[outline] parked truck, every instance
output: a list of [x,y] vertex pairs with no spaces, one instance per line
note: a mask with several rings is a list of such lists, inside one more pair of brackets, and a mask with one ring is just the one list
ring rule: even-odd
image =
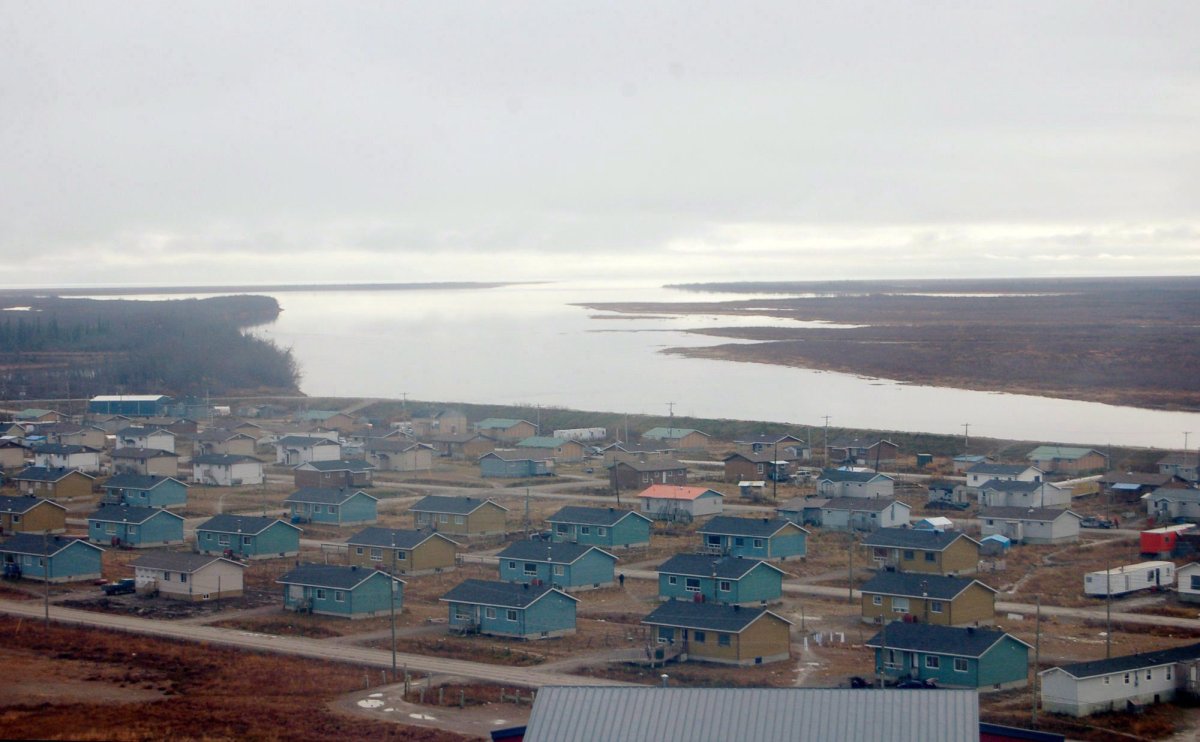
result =
[[1084,584],[1085,594],[1096,597],[1113,596],[1120,596],[1141,590],[1160,589],[1174,585],[1175,576],[1175,564],[1167,561],[1149,561],[1116,568],[1104,571],[1092,572],[1085,575]]

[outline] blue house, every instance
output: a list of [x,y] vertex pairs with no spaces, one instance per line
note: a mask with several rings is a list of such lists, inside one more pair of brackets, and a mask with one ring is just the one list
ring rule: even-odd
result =
[[170,397],[162,395],[100,395],[91,399],[88,404],[88,414],[100,416],[109,415],[121,415],[133,417],[154,417],[164,415],[166,407],[172,401]]
[[284,607],[289,610],[357,619],[389,614],[392,610],[401,611],[404,582],[381,571],[361,567],[318,564],[302,564],[283,574],[276,582],[284,586]]
[[784,560],[805,557],[808,531],[795,523],[783,518],[740,518],[718,515],[696,531],[703,539],[704,551],[717,554],[748,557],[767,560]]
[[893,680],[912,678],[935,681],[939,687],[996,690],[1024,687],[1027,683],[1030,645],[1002,631],[969,627],[964,628],[915,623],[891,622],[865,644],[869,648],[874,649],[876,674]]
[[525,584],[470,579],[453,588],[439,600],[448,604],[450,628],[455,631],[525,639],[537,639],[573,634],[576,629],[576,598],[548,585],[536,586]]
[[184,543],[184,517],[165,509],[104,504],[88,518],[88,540],[93,543],[139,548],[179,544]]
[[164,508],[181,508],[187,505],[188,484],[171,477],[156,475],[145,475],[129,473],[122,473],[113,476],[104,484],[105,492],[104,501],[109,503],[141,507]]
[[612,549],[649,545],[652,523],[651,519],[635,511],[610,508],[567,506],[562,508],[545,521],[551,526],[552,539],[556,542],[578,543]]
[[360,490],[345,488],[328,488],[306,487],[298,490],[287,497],[284,502],[290,509],[292,522],[309,522],[342,525],[373,523],[377,520],[377,505],[378,499]]
[[535,585],[547,584],[563,590],[580,590],[611,586],[614,582],[614,570],[617,557],[594,546],[566,543],[551,543],[529,540],[521,540],[512,543],[498,554],[500,579],[507,582],[531,583]]
[[509,451],[495,451],[485,454],[479,458],[481,476],[499,478],[520,478],[550,475],[554,473],[554,459],[539,454],[535,454],[525,451]]
[[231,554],[247,559],[262,559],[292,556],[299,554],[299,535],[302,529],[283,521],[270,518],[222,514],[214,517],[196,528],[197,552],[205,554]]
[[663,600],[675,599],[736,605],[763,605],[781,599],[783,571],[764,561],[739,557],[724,557],[701,554],[677,554],[658,567],[659,579],[659,597]]
[[0,544],[0,559],[5,577],[30,579],[57,583],[98,579],[101,575],[101,560],[103,549],[80,539],[36,534],[17,534]]

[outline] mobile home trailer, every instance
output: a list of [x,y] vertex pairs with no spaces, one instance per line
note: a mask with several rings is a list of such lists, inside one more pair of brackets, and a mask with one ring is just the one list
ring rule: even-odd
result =
[[1105,571],[1092,572],[1085,575],[1084,586],[1086,595],[1101,597],[1108,595],[1119,596],[1141,590],[1162,588],[1173,585],[1175,578],[1175,566],[1172,562],[1162,561],[1150,561],[1120,567]]

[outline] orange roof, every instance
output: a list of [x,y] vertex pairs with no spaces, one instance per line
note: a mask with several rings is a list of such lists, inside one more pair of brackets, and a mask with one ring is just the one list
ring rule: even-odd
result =
[[710,489],[701,487],[693,487],[659,484],[650,486],[637,497],[682,500],[695,500],[706,493],[711,492],[723,497],[720,493]]

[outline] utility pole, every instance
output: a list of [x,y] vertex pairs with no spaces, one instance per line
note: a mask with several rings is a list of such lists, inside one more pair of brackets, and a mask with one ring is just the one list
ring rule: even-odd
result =
[[969,450],[969,431],[970,423],[964,423],[962,427],[964,428],[964,454]]
[[395,533],[393,529],[392,534],[392,569],[390,576],[389,595],[390,601],[391,650],[392,656],[392,682],[396,682],[397,672],[396,629],[395,603],[396,593],[395,595],[396,583],[395,575],[397,567],[397,551],[395,543]]
[[778,469],[778,437],[774,444],[774,452],[771,466],[772,476],[772,501],[777,503],[777,488],[779,472]]
[[669,431],[668,435],[673,437],[674,433],[674,416],[673,411],[675,404],[674,402],[667,402],[669,413],[669,425],[668,429]]
[[849,585],[848,592],[848,603],[853,603],[853,557],[855,549],[855,540],[853,530],[850,534],[849,553],[849,558],[848,581]]
[[44,611],[44,626],[48,631],[49,623],[49,588],[50,580],[49,573],[50,569],[49,564],[48,530],[43,529],[43,551],[42,556]]
[[824,448],[823,463],[825,468],[828,468],[829,464],[829,448],[828,439],[830,415],[823,416],[824,422]]
[[1112,567],[1110,558],[1108,562],[1106,573],[1106,660],[1111,658],[1111,602],[1112,598],[1111,589],[1111,577]]
[[1036,602],[1037,611],[1036,616],[1035,647],[1035,659],[1033,671],[1033,679],[1031,683],[1032,707],[1031,718],[1032,726],[1036,728],[1037,724],[1038,706],[1038,688],[1040,661],[1041,614],[1040,609],[1040,594],[1038,594]]

